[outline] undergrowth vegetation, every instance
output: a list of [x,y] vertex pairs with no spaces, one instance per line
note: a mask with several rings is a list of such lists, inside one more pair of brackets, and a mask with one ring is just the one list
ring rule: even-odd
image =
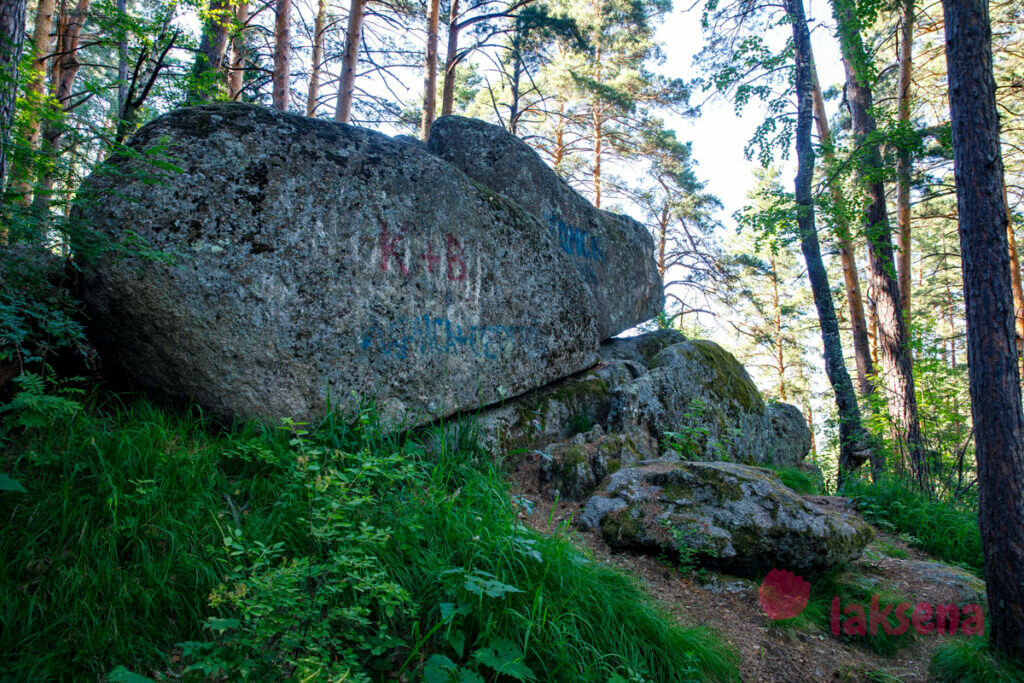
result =
[[384,435],[369,409],[350,422],[331,416],[315,427],[290,422],[276,428],[251,423],[220,430],[195,408],[176,412],[145,402],[99,393],[59,420],[20,422],[15,408],[5,417],[0,468],[26,490],[0,490],[5,531],[0,541],[0,675],[22,679],[97,678],[119,667],[146,675],[171,670],[194,680],[211,676],[348,680],[507,681],[630,681],[735,680],[735,658],[714,634],[702,628],[685,628],[660,611],[633,580],[593,560],[571,543],[568,528],[546,537],[519,524],[520,509],[497,468],[477,450],[472,433],[446,440],[436,431],[415,438]]
[[841,494],[852,497],[865,518],[883,530],[906,535],[913,544],[941,560],[964,567],[980,575],[983,565],[982,546],[975,503],[928,498],[903,481],[893,477],[883,477],[873,484],[854,478],[844,484]]
[[938,683],[1011,683],[1024,680],[1024,668],[1021,664],[998,658],[990,652],[986,638],[960,638],[940,646],[933,654],[929,668],[929,679]]

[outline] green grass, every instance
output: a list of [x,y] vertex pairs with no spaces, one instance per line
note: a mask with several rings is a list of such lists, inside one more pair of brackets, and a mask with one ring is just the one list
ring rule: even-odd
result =
[[0,491],[5,530],[0,540],[0,676],[27,680],[97,678],[120,665],[149,676],[168,667],[167,657],[180,642],[196,676],[213,674],[389,680],[400,672],[414,680],[664,681],[737,679],[734,655],[706,628],[679,626],[630,578],[595,561],[573,544],[567,529],[547,537],[523,527],[501,472],[478,453],[470,435],[448,443],[429,433],[424,439],[388,437],[377,429],[370,411],[351,424],[332,417],[314,427],[269,428],[251,423],[218,430],[195,409],[177,413],[140,400],[124,404],[110,395],[91,399],[73,417],[26,429],[8,419],[1,470],[23,483],[27,493]]
[[801,494],[813,495],[817,495],[821,493],[821,488],[812,476],[805,471],[795,467],[769,467],[779,478],[785,486]]
[[942,645],[934,652],[929,669],[930,680],[940,683],[1008,683],[1024,680],[1024,666],[997,658],[989,651],[987,641],[984,637],[977,636],[966,638],[961,638]]
[[846,483],[841,493],[854,499],[865,518],[884,530],[909,534],[914,545],[943,561],[961,566],[981,575],[983,560],[981,541],[976,511],[968,506],[958,506],[943,500],[929,500],[905,483],[893,478],[886,478],[874,483],[857,480]]

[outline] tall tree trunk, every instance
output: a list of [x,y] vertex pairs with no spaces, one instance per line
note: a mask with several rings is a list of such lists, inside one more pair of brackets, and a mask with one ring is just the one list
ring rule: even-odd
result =
[[458,56],[458,45],[459,33],[461,28],[458,22],[459,0],[451,0],[450,15],[446,50],[445,71],[442,98],[442,116],[452,115],[454,108],[454,99],[455,79]]
[[186,101],[191,105],[210,101],[223,84],[216,76],[222,73],[222,64],[227,48],[231,23],[230,0],[210,0],[208,7],[208,14],[204,21],[203,31],[198,52],[193,66]]
[[343,56],[338,95],[334,119],[339,122],[346,123],[350,121],[352,104],[362,29],[362,23],[365,0],[351,0],[346,36],[346,48]]
[[989,610],[987,624],[990,646],[1015,658],[1024,658],[1024,416],[1018,367],[1006,226],[1007,218],[1002,192],[1003,175],[992,63],[988,0],[944,0],[947,69],[968,341],[968,365],[979,484],[979,524],[982,536]]
[[[897,150],[896,168],[897,176],[897,214],[898,236],[897,273],[900,299],[905,323],[909,326],[911,311],[911,231],[910,186],[911,164],[910,151],[902,144]],[[912,70],[912,51],[915,9],[913,0],[900,0],[900,30],[898,64],[897,105],[897,119],[900,126],[909,129],[910,123],[910,93]]]
[[324,37],[326,22],[326,0],[318,0],[318,7],[314,25],[311,73],[306,106],[306,116],[314,116],[318,103],[320,88],[319,81],[324,53]]
[[424,95],[421,124],[421,137],[425,142],[428,137],[435,117],[436,97],[438,32],[439,12],[439,0],[429,0],[428,8],[428,30],[425,60]]
[[780,400],[787,401],[787,391],[785,379],[784,346],[782,332],[782,319],[778,286],[778,277],[776,265],[776,258],[773,252],[770,260],[772,283],[772,296],[775,337],[775,350],[778,378],[778,389]]
[[1011,210],[1008,199],[1006,185],[1004,179],[1003,188],[1003,199],[1006,207],[1007,221],[1007,237],[1009,248],[1011,283],[1013,298],[1016,339],[1018,354],[1018,362],[1024,361],[1024,291],[1022,291],[1022,281],[1020,263],[1014,230]]
[[[13,122],[18,86],[18,68],[25,37],[25,24],[26,4],[25,0],[0,0],[0,197],[4,188],[7,174],[7,152],[10,142],[10,134]],[[6,228],[0,230],[0,243],[6,241]]]
[[[74,85],[81,65],[78,59],[78,52],[81,33],[91,5],[91,0],[78,0],[74,9],[68,12],[63,2],[58,23],[56,42],[56,56],[51,69],[51,90],[57,101],[62,113],[67,111],[71,103]],[[48,214],[55,178],[52,164],[45,173],[33,198],[32,207],[33,211],[40,215]],[[43,130],[43,136],[47,145],[47,153],[54,161],[61,155],[60,148],[64,132],[63,123],[48,121]]]
[[228,86],[229,98],[233,101],[241,101],[242,92],[244,87],[244,79],[246,63],[246,48],[245,35],[249,17],[248,0],[240,0],[235,9],[235,18],[236,26],[235,31],[231,37],[232,55],[228,80]]
[[[118,48],[118,106],[117,110],[119,115],[125,111],[128,84],[127,37],[123,36],[119,41]],[[126,16],[126,0],[117,0],[116,4],[118,12],[122,16]]]
[[603,124],[598,104],[596,105],[592,115],[592,121],[594,144],[594,156],[592,173],[593,177],[594,201],[594,205],[597,209],[601,207],[602,189],[602,166],[603,144]]
[[291,0],[276,0],[275,7],[275,34],[274,61],[272,78],[273,86],[273,108],[283,111],[288,111],[290,88],[290,26]]
[[811,140],[811,128],[813,116],[813,76],[811,67],[810,38],[802,0],[785,0],[793,32],[796,68],[796,88],[798,107],[796,142],[798,167],[795,183],[795,195],[799,236],[817,311],[823,344],[826,373],[833,388],[839,415],[840,448],[839,463],[841,480],[844,472],[855,470],[867,459],[868,438],[862,424],[854,388],[845,365],[839,329],[827,275],[821,255],[815,220],[812,186],[814,156]]
[[922,488],[928,485],[927,465],[924,456],[912,369],[912,361],[905,321],[902,313],[883,183],[884,168],[878,144],[872,140],[877,125],[872,113],[872,96],[866,74],[869,58],[863,45],[851,0],[832,0],[839,29],[840,45],[846,70],[847,92],[854,137],[861,149],[860,169],[868,200],[865,218],[869,260],[869,275],[878,329],[878,344],[888,407],[898,441],[906,445],[913,475]]
[[[852,333],[859,394],[866,397],[872,393],[874,386],[870,378],[874,376],[874,369],[855,254],[849,226],[844,209],[846,202],[839,182],[829,183],[831,199],[836,207],[836,235],[839,246]],[[814,115],[822,151],[826,167],[835,168],[836,162],[833,142],[818,78],[812,55],[811,59]]]

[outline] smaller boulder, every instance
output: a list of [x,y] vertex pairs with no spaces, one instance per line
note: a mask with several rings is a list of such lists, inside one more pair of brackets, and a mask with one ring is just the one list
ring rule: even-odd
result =
[[605,489],[589,499],[578,521],[585,528],[597,528],[612,548],[658,553],[666,551],[692,556],[699,565],[746,577],[759,577],[774,567],[814,575],[858,558],[874,534],[870,527],[855,516],[837,514],[813,506],[787,487],[769,470],[740,464],[717,462],[653,463],[620,470],[611,475]]

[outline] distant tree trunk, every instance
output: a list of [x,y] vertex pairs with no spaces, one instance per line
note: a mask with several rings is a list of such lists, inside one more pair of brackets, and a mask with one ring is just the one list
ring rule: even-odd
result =
[[[118,105],[117,110],[119,114],[125,110],[125,104],[127,95],[128,83],[127,39],[126,36],[120,39],[118,45]],[[117,0],[116,4],[118,12],[122,16],[126,15],[126,0]]]
[[862,67],[869,63],[850,0],[833,0],[846,72],[847,92],[854,138],[861,147],[861,175],[867,191],[868,203],[865,218],[869,260],[869,275],[878,330],[878,342],[888,409],[899,441],[906,445],[913,475],[922,488],[928,485],[927,466],[924,456],[912,369],[912,360],[906,325],[902,313],[883,183],[883,161],[877,142],[871,141],[876,125],[872,112],[872,94]]
[[274,62],[272,78],[273,86],[273,108],[283,111],[288,111],[290,88],[290,26],[291,0],[276,0],[275,7],[275,25]]
[[205,19],[199,49],[192,70],[187,97],[187,104],[196,104],[210,101],[219,82],[210,74],[221,74],[222,64],[227,48],[231,23],[230,18],[229,0],[210,0],[208,7],[208,15]]
[[[836,235],[840,248],[840,254],[850,318],[857,372],[858,390],[861,396],[869,396],[874,388],[871,378],[875,375],[856,260],[849,226],[845,213],[841,210],[836,212]],[[834,168],[836,163],[833,142],[818,78],[812,55],[813,96],[814,114],[821,147],[826,165]],[[829,184],[833,204],[840,209],[846,204],[840,183],[834,182]]]
[[795,195],[799,236],[818,315],[823,344],[826,373],[833,388],[839,415],[840,448],[839,463],[841,480],[844,472],[855,470],[867,459],[868,439],[862,424],[854,388],[845,365],[839,329],[827,275],[821,255],[815,220],[812,187],[814,156],[811,140],[811,128],[813,116],[813,77],[811,65],[810,38],[802,0],[785,0],[793,32],[796,69],[796,89],[798,105],[796,140],[798,168],[795,183]]
[[814,416],[812,407],[809,396],[805,394],[803,402],[804,404],[804,414],[810,434],[811,440],[810,454],[816,454],[816,441],[814,425]]
[[599,107],[595,107],[592,117],[594,145],[594,156],[592,173],[593,177],[594,205],[597,209],[601,207],[602,189],[602,166],[603,144],[603,122],[599,111]]
[[787,389],[785,379],[784,346],[782,332],[782,318],[778,285],[778,277],[774,252],[770,259],[772,282],[772,297],[775,334],[775,350],[778,378],[778,389],[780,400],[787,401]]
[[[911,313],[911,231],[910,186],[911,164],[910,151],[901,145],[897,150],[896,168],[897,176],[897,214],[898,236],[897,271],[900,299],[905,323],[909,326]],[[900,0],[900,30],[898,64],[897,105],[897,120],[902,127],[910,127],[910,93],[912,70],[912,50],[915,12],[914,0]]]
[[[67,13],[63,5],[58,22],[56,45],[57,54],[51,68],[51,89],[59,105],[61,112],[66,112],[71,104],[74,84],[81,65],[78,59],[78,52],[81,33],[91,5],[91,0],[78,0],[74,9]],[[52,168],[44,174],[39,187],[33,198],[32,209],[41,216],[48,213],[55,177]],[[60,123],[47,122],[43,131],[43,137],[48,145],[47,153],[55,159],[60,155],[64,129]]]
[[436,97],[439,6],[439,0],[429,0],[428,7],[428,32],[426,48],[424,86],[424,95],[421,125],[421,136],[424,141],[428,138],[435,117]]
[[442,116],[452,115],[454,109],[454,101],[455,79],[458,57],[458,41],[461,28],[458,22],[459,0],[451,0],[448,34],[446,50],[445,71],[442,98]]
[[324,36],[326,24],[326,0],[318,0],[318,8],[314,26],[311,72],[309,87],[307,96],[306,111],[306,116],[314,116],[318,103],[320,87],[319,82],[324,53]]
[[1024,658],[1024,420],[1017,357],[1006,226],[1006,207],[1002,192],[1003,175],[992,63],[988,0],[944,0],[947,69],[967,326],[969,378],[979,483],[979,524],[982,536],[989,611],[987,623],[990,646],[1014,658]]
[[662,208],[659,218],[657,247],[658,251],[657,263],[657,267],[660,279],[664,282],[667,268],[666,257],[668,233],[668,228],[670,217],[670,206],[667,200]]
[[[10,144],[10,135],[13,122],[18,88],[18,68],[25,37],[25,23],[26,4],[25,0],[0,0],[0,197],[2,195],[7,175],[7,151]],[[6,242],[6,227],[0,227],[0,243]]]
[[230,70],[228,76],[228,86],[229,98],[233,101],[240,101],[244,85],[244,79],[246,63],[246,52],[245,33],[248,20],[249,9],[247,0],[240,0],[235,9],[236,31],[231,37],[232,55]]
[[340,82],[334,120],[339,122],[346,123],[350,121],[352,104],[362,29],[362,23],[365,0],[351,0],[346,36],[346,47],[342,62],[342,68],[340,76]]

